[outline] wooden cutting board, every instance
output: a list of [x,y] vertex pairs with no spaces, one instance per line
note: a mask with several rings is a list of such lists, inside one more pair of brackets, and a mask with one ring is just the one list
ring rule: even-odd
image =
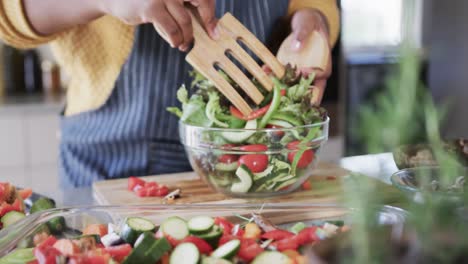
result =
[[[157,181],[158,183],[167,185],[171,190],[180,189],[182,192],[181,197],[175,200],[175,204],[212,204],[245,203],[262,203],[266,202],[273,203],[333,203],[340,202],[343,197],[343,180],[350,172],[334,164],[321,162],[314,171],[310,180],[312,186],[312,190],[299,190],[290,194],[264,199],[244,199],[228,197],[213,190],[193,172],[143,177],[143,179],[148,180]],[[156,204],[163,204],[163,199],[156,197],[140,198],[133,193],[127,190],[127,179],[116,179],[97,182],[93,185],[93,192],[94,198],[98,204],[103,205]],[[393,187],[379,181],[363,176],[358,176],[367,178],[372,181],[385,193],[386,201],[391,202],[398,198],[401,194]]]

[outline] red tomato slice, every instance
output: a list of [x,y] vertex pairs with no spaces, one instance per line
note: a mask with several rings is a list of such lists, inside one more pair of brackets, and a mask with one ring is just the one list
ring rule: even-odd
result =
[[234,225],[226,219],[222,217],[216,217],[214,220],[215,225],[217,225],[223,230],[223,234],[226,235],[226,234],[229,235],[231,234],[231,231]]
[[311,226],[313,227],[308,227],[300,231],[294,238],[299,245],[302,245],[310,243],[315,241],[319,241],[319,239],[317,235],[316,234],[317,227],[315,226]]
[[122,245],[114,246],[106,248],[105,249],[106,252],[115,260],[119,262],[121,262],[131,253],[132,249],[131,245],[129,244],[124,244]]
[[263,116],[269,110],[270,106],[270,104],[267,105],[259,109],[255,110],[248,115],[249,116],[244,116],[238,109],[231,105],[230,108],[230,113],[235,117],[246,121],[256,119]]
[[36,247],[35,249],[34,247],[33,253],[38,263],[43,264],[55,264],[56,262],[56,258],[61,255],[60,251],[57,249],[53,247],[40,248]]
[[220,162],[229,164],[237,161],[238,160],[238,156],[237,155],[229,154],[225,154],[221,156],[218,159],[219,163]]
[[241,146],[239,149],[246,152],[263,152],[268,150],[268,147],[266,145],[262,144],[256,144],[252,145],[249,145]]
[[185,242],[194,244],[202,254],[210,254],[213,250],[213,248],[204,240],[198,237],[194,236],[188,236],[181,241],[181,243],[183,243]]
[[254,173],[258,173],[263,171],[267,168],[268,164],[268,156],[264,154],[248,154],[246,155],[242,155],[239,159],[239,165],[242,164],[246,165],[250,170],[250,171]]
[[242,238],[240,247],[238,253],[238,257],[248,262],[252,260],[257,256],[264,251],[264,249],[260,247],[260,245],[253,239],[243,239]]
[[295,237],[290,237],[272,243],[271,245],[275,247],[278,251],[291,250],[296,250],[299,246],[299,244]]
[[17,191],[20,197],[24,200],[28,198],[32,195],[32,189],[30,188],[25,189],[19,190]]
[[267,239],[280,240],[294,236],[294,233],[284,230],[278,229],[276,230],[274,230],[266,232],[261,236],[263,239]]
[[133,177],[129,177],[128,182],[128,190],[130,191],[134,191],[135,187],[138,186],[143,186],[145,183],[146,182],[142,179],[137,178],[132,176]]

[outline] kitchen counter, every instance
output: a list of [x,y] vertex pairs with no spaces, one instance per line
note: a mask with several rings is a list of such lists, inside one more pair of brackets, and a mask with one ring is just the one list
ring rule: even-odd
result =
[[[366,175],[380,180],[389,184],[389,179],[392,174],[397,171],[396,165],[394,163],[393,158],[391,153],[382,153],[384,154],[356,156],[344,158],[340,160],[339,164],[346,169]],[[96,203],[93,199],[93,194],[92,187],[82,188],[62,190],[58,190],[46,194],[55,199],[58,205],[63,206],[91,205]]]

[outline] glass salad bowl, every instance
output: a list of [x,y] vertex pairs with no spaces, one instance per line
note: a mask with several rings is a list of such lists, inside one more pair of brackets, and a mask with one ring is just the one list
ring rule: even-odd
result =
[[[306,204],[290,203],[288,204],[232,204],[228,206],[212,205],[192,205],[188,207],[184,205],[156,205],[102,206],[96,206],[52,209],[35,213],[0,231],[0,258],[16,250],[25,249],[32,250],[36,242],[35,236],[39,233],[46,232],[44,227],[50,226],[52,219],[60,219],[63,224],[60,230],[56,229],[50,234],[57,238],[75,239],[83,237],[83,230],[91,225],[100,224],[107,226],[107,235],[114,232],[121,235],[128,220],[133,217],[143,218],[150,221],[155,227],[150,230],[153,232],[164,227],[160,224],[175,217],[185,220],[190,231],[190,220],[199,217],[222,217],[234,224],[245,225],[254,214],[261,217],[263,223],[270,223],[279,229],[294,230],[298,223],[303,226],[323,226],[326,222],[338,226],[346,225],[352,227],[352,213],[359,213],[359,210],[347,208],[333,204]],[[377,213],[375,220],[381,225],[391,225],[404,223],[407,215],[404,210],[384,205]],[[105,244],[106,239],[101,235],[100,243]],[[214,224],[222,227],[221,223]],[[201,235],[197,230],[196,235]],[[145,225],[140,224],[140,228]]]
[[244,129],[209,128],[194,126],[179,122],[179,130],[181,141],[184,146],[193,169],[214,189],[226,195],[235,197],[254,198],[269,197],[289,193],[296,190],[311,176],[319,157],[321,148],[328,138],[329,118],[325,117],[323,121],[308,125],[300,126],[278,126],[283,128],[274,128],[256,129],[256,120],[248,121]]

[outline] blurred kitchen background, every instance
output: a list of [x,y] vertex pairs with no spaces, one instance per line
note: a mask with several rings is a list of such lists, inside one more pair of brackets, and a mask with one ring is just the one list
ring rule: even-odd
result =
[[[465,116],[468,111],[468,90],[465,86],[468,82],[468,50],[465,46],[468,41],[467,17],[468,1],[464,0],[441,1],[437,0],[417,0],[417,9],[409,12],[402,7],[405,0],[340,0],[342,14],[342,36],[333,53],[334,65],[334,73],[329,82],[323,105],[329,110],[332,120],[330,141],[325,147],[323,159],[335,162],[344,156],[363,154],[362,143],[354,137],[352,131],[360,106],[373,100],[373,96],[380,90],[398,58],[397,50],[402,40],[402,33],[409,30],[413,39],[424,53],[422,79],[437,102],[449,101],[451,106],[447,119],[443,127],[443,135],[447,138],[468,137],[468,122]],[[59,134],[59,114],[64,105],[64,94],[67,83],[67,77],[55,63],[48,47],[42,47],[36,50],[20,51],[1,44],[0,55],[0,150],[0,181],[12,181],[21,186],[29,186],[41,193],[53,192],[58,186],[57,166]],[[405,16],[410,17],[413,22],[410,28],[404,27],[402,23]]]

